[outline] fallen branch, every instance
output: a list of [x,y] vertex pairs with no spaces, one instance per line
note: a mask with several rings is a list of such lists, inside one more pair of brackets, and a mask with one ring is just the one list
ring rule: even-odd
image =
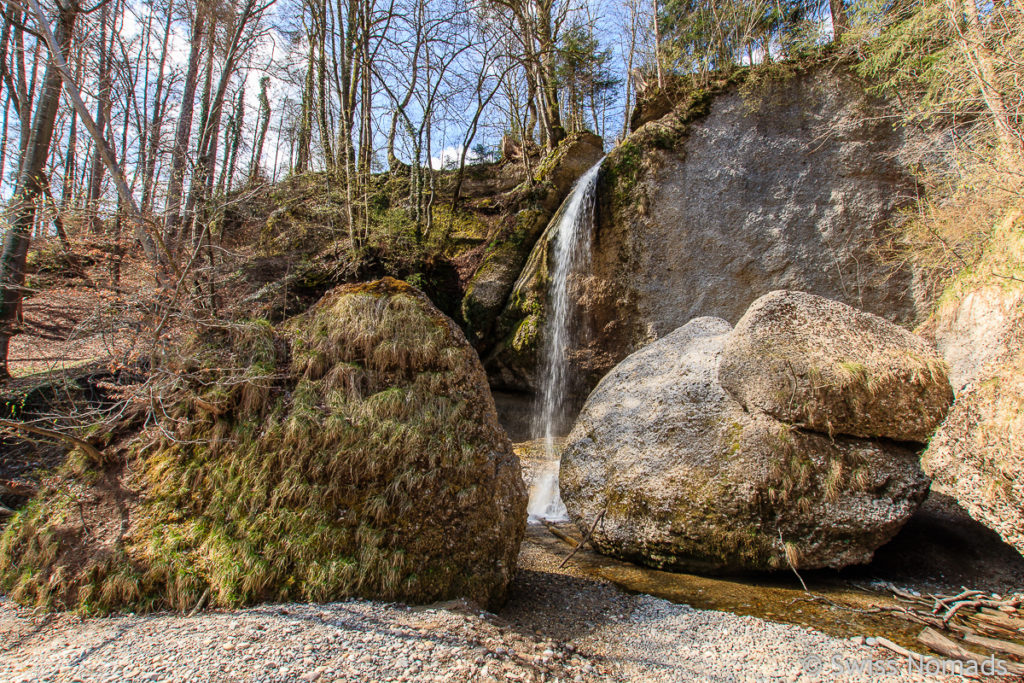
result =
[[876,637],[875,640],[877,645],[909,659],[919,660],[923,660],[924,656],[918,653],[908,650],[889,640],[883,637]]
[[[967,599],[953,604],[943,616],[943,622],[947,622],[961,609],[965,607],[972,607],[978,610],[987,607],[996,609],[1006,606],[1015,605],[1017,601],[1011,600],[1011,601],[987,599]],[[1010,617],[1005,617],[1000,614],[998,618],[1010,620]]]
[[802,577],[797,570],[796,566],[790,559],[789,553],[786,550],[786,546],[781,531],[777,529],[779,538],[782,545],[783,554],[785,557],[789,566],[798,579],[802,586],[805,593],[810,594],[810,592]]
[[935,598],[935,605],[932,611],[934,615],[937,614],[944,609],[948,608],[951,604],[970,598],[983,595],[982,591],[964,589],[961,593],[951,597],[932,596]]
[[193,617],[202,609],[206,602],[209,596],[211,588],[207,587],[192,610],[188,613],[187,617]]
[[944,625],[940,618],[928,615],[899,606],[893,607],[886,607],[876,606],[878,612],[888,612],[893,616],[916,623],[937,628],[950,627],[949,623]]
[[562,562],[559,566],[560,569],[565,566],[568,562],[576,553],[591,537],[601,519],[604,517],[607,508],[604,508],[597,516],[587,533],[571,552]]
[[[973,661],[982,664],[990,660],[978,654],[965,648],[928,626],[917,636],[917,640],[943,656],[960,661]],[[1024,665],[1003,661],[1002,663],[1009,673],[1016,675],[1024,674]]]
[[9,480],[0,480],[0,494],[26,498],[31,498],[38,492],[38,488],[34,483]]
[[963,637],[966,642],[988,648],[988,649],[1021,658],[1024,658],[1024,646],[1007,641],[973,634],[967,634]]
[[974,615],[978,620],[1009,631],[1012,633],[1024,630],[1024,620],[1019,619],[1007,616],[986,614],[987,613],[980,612]]
[[92,445],[85,441],[64,433],[47,429],[24,423],[11,421],[0,419],[0,427],[4,427],[27,432],[40,436],[61,440],[85,451],[90,457],[99,462],[103,459],[102,453]]

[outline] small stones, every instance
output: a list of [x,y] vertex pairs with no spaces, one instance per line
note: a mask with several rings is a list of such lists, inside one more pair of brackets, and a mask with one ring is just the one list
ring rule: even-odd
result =
[[[460,683],[491,681],[590,683],[607,681],[772,680],[797,680],[797,664],[807,656],[867,658],[880,656],[867,639],[857,643],[790,626],[719,612],[702,611],[641,595],[627,595],[608,584],[595,583],[584,590],[547,579],[533,581],[525,570],[518,586],[522,594],[496,618],[443,609],[412,611],[402,606],[359,600],[320,605],[261,606],[229,613],[207,612],[191,617],[170,614],[78,620],[58,618],[40,625],[30,612],[0,599],[0,643],[22,638],[20,646],[0,653],[0,681],[76,680],[86,682],[172,683],[228,681],[326,683],[355,683],[364,681]],[[559,559],[544,571],[555,572]]]

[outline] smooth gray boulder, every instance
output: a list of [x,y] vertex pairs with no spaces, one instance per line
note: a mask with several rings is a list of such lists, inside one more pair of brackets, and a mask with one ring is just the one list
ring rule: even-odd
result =
[[566,443],[561,462],[561,493],[572,519],[585,532],[602,513],[591,540],[601,553],[661,568],[711,572],[782,569],[791,564],[799,568],[839,567],[869,561],[875,550],[895,534],[923,500],[928,486],[914,450],[887,442],[828,436],[797,429],[763,414],[746,411],[717,384],[718,362],[731,326],[724,320],[706,317],[691,322],[626,358],[607,375],[590,395]]
[[925,443],[945,417],[953,398],[946,362],[924,340],[885,319],[827,298],[802,292],[778,290],[758,298],[739,321],[726,342],[718,374],[719,383],[748,410],[759,410],[781,421],[831,435],[838,434],[867,438],[883,438]]

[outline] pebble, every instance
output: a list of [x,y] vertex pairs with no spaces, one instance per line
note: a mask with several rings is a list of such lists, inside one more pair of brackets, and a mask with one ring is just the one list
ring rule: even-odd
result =
[[[891,657],[873,638],[841,639],[795,626],[721,612],[698,610],[645,595],[631,595],[571,567],[559,568],[562,558],[527,540],[509,602],[497,615],[478,610],[410,609],[402,605],[360,600],[320,604],[266,605],[231,611],[209,611],[190,616],[175,614],[133,615],[86,619],[65,613],[43,618],[0,597],[0,681],[164,682],[284,682],[353,683],[365,681],[429,681],[457,683],[494,680],[503,681],[581,683],[612,681],[674,682],[679,681],[874,681],[863,675],[806,676],[802,666],[809,660],[829,662],[835,657],[858,661]],[[907,673],[885,679],[898,683],[920,680]]]

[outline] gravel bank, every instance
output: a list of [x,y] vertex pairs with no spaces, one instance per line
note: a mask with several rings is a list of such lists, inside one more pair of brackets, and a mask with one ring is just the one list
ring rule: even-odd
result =
[[574,655],[567,647],[537,638],[526,638],[459,604],[440,609],[412,610],[402,606],[360,601],[320,605],[274,605],[230,612],[209,612],[190,617],[172,615],[130,616],[82,621],[70,614],[38,619],[6,602],[0,606],[0,681],[40,681],[384,681],[597,680],[606,674],[590,660]]
[[[878,674],[830,671],[833,661],[856,667],[888,656],[884,651],[798,627],[720,612],[697,610],[644,595],[631,595],[569,567],[558,568],[565,549],[542,528],[533,527],[522,550],[519,575],[509,604],[497,616],[457,601],[421,609],[359,600],[321,605],[270,605],[229,612],[207,612],[192,616],[164,614],[82,620],[71,614],[38,616],[0,600],[0,681],[530,681],[877,681]],[[884,681],[936,681],[942,678],[909,674],[904,663],[889,659],[902,670]]]
[[[542,526],[530,526],[519,559],[519,570],[508,604],[497,614],[486,613],[465,602],[455,602],[417,608],[359,600],[319,605],[269,605],[229,612],[206,612],[191,616],[169,614],[83,619],[71,614],[35,615],[0,597],[0,682],[55,681],[111,682],[214,681],[572,681],[722,681],[934,681],[959,679],[914,673],[884,650],[799,627],[725,612],[700,610],[641,594],[632,595],[570,563],[560,568],[568,547]],[[893,672],[850,671],[874,662],[893,668]],[[536,470],[537,458],[523,458],[527,482]]]

